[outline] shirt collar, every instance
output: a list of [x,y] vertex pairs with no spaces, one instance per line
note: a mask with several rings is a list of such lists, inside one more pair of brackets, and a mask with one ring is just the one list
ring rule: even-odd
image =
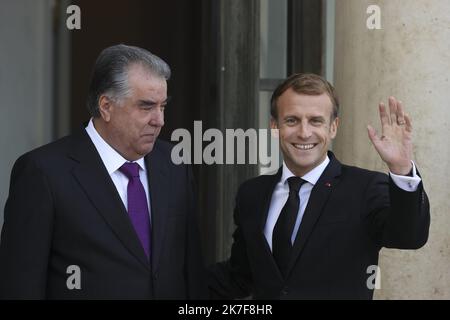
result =
[[[329,157],[327,155],[324,161],[313,169],[300,178],[310,183],[314,186],[317,182],[320,177],[329,163],[330,161]],[[284,161],[283,160],[282,175],[280,182],[284,185],[286,183],[287,179],[293,176],[295,176],[289,169]]]
[[[88,125],[85,129],[95,146],[107,170],[110,175],[114,172],[118,170],[123,164],[129,161],[124,158],[103,139],[100,135],[95,128],[93,123],[93,119],[91,118]],[[138,164],[142,170],[146,171],[145,166],[144,157],[143,157],[133,162]]]

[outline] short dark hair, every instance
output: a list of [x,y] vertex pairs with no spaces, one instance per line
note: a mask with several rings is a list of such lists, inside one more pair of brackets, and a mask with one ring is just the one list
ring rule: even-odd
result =
[[339,108],[339,102],[334,87],[325,79],[319,75],[307,73],[297,73],[292,75],[280,84],[273,93],[271,99],[271,110],[270,108],[271,115],[274,119],[278,119],[277,108],[277,100],[284,92],[290,88],[292,88],[296,93],[308,95],[319,95],[326,93],[330,98],[333,105],[332,120],[333,120],[338,116]]
[[153,75],[169,80],[171,74],[171,70],[167,63],[157,56],[144,49],[138,47],[119,44],[104,49],[100,54],[95,63],[91,77],[87,100],[87,108],[92,117],[99,117],[100,115],[98,103],[101,95],[108,94],[111,98],[116,100],[124,97],[128,95],[130,90],[128,82],[128,71],[130,66],[136,64],[141,65],[149,71]]

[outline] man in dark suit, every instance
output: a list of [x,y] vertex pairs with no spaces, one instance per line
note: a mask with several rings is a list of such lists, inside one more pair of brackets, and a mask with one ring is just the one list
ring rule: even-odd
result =
[[274,92],[271,101],[271,127],[278,130],[281,151],[284,157],[284,164],[275,175],[259,176],[242,184],[237,194],[234,218],[237,227],[233,235],[234,240],[229,260],[215,265],[211,269],[210,289],[214,298],[242,298],[250,295],[257,299],[372,299],[374,286],[373,273],[377,268],[379,251],[382,247],[405,249],[418,249],[427,242],[430,218],[428,200],[412,159],[411,120],[404,112],[402,104],[393,97],[389,98],[389,113],[383,103],[379,107],[383,136],[378,136],[372,127],[368,127],[369,136],[377,151],[390,170],[389,176],[379,173],[341,164],[328,149],[336,134],[339,122],[338,116],[338,101],[333,87],[324,79],[314,74],[295,74],[283,82]]
[[167,81],[170,76],[170,68],[162,59],[141,48],[118,45],[103,50],[95,64],[89,89],[88,108],[92,116],[88,125],[74,134],[34,150],[20,157],[12,170],[9,197],[6,204],[0,249],[0,297],[10,299],[192,299],[204,297],[205,289],[199,239],[196,223],[192,173],[186,165],[174,165],[171,160],[171,145],[157,139],[164,122],[164,111],[167,101]]

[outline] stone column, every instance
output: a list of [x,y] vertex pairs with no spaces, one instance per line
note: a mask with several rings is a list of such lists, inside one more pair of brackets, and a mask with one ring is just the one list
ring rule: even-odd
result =
[[0,0],[0,41],[1,45],[0,56],[1,65],[0,70],[0,148],[1,152],[0,163],[0,229],[3,224],[3,212],[8,193],[11,169],[15,160],[22,154],[40,145],[50,142],[53,136],[53,103],[52,99],[53,77],[52,17],[53,1],[49,0],[39,1],[28,0],[24,1]]
[[[414,159],[422,175],[426,190],[430,198],[432,218],[429,241],[424,247],[416,251],[407,251],[383,249],[380,257],[381,279],[381,290],[376,290],[375,299],[450,299],[450,205],[449,188],[450,144],[448,140],[450,133],[450,0],[424,0],[347,0],[336,3],[335,56],[335,83],[341,102],[341,125],[333,148],[337,157],[345,163],[380,171],[387,172],[387,168],[374,149],[367,135],[366,125],[370,123],[380,130],[377,106],[380,101],[386,102],[389,95],[395,96],[404,102],[408,114],[412,117],[414,133]],[[370,14],[365,12],[370,5],[379,5],[381,16],[381,29],[369,30],[365,24]]]
[[[257,121],[259,70],[259,58],[258,54],[259,42],[259,1],[220,0],[220,36],[219,53],[220,69],[218,95],[219,101],[217,120],[218,127],[224,134],[227,128],[235,129],[240,128],[244,130],[257,127]],[[233,214],[236,193],[240,184],[246,180],[257,175],[258,169],[257,165],[217,165],[217,176],[216,185],[210,186],[210,190],[215,191],[216,201],[216,260],[228,259],[232,243],[232,234],[235,228]]]

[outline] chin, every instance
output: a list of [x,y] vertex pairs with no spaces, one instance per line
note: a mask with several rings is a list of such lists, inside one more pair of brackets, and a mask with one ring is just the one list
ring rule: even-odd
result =
[[146,144],[140,148],[139,147],[138,153],[143,156],[147,155],[149,153],[153,150],[154,146],[154,143],[148,143],[150,144]]
[[310,159],[306,159],[304,158],[300,160],[301,159],[295,158],[291,158],[291,163],[297,170],[305,173],[309,171],[314,168],[317,163],[317,161],[314,161]]
[[153,149],[153,145],[150,147],[145,149],[143,153],[145,155],[149,154]]

